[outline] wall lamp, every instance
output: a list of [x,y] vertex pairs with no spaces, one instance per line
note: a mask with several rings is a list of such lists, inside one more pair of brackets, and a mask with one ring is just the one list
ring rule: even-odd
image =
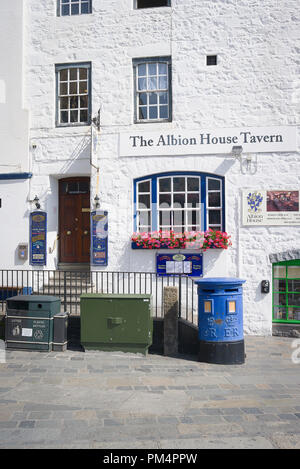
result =
[[231,153],[234,158],[237,159],[241,160],[242,150],[243,152],[243,147],[241,146],[234,146],[232,147],[232,151]]
[[34,204],[35,203],[37,209],[40,209],[41,207],[41,205],[40,205],[38,196],[36,195],[34,199],[33,200]]
[[95,198],[94,196],[95,207],[98,208],[100,207],[100,203],[99,200],[100,200],[97,194],[96,194]]

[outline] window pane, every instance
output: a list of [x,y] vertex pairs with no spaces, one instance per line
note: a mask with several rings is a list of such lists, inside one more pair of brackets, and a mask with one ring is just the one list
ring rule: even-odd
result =
[[159,207],[162,208],[170,208],[171,206],[171,194],[160,194],[159,199]]
[[187,190],[190,191],[199,191],[199,178],[193,178],[189,177],[188,179],[187,177]]
[[78,112],[77,110],[75,111],[70,111],[70,122],[78,122]]
[[61,14],[63,16],[69,15],[69,5],[62,5]]
[[177,225],[177,226],[180,225],[180,226],[185,224],[185,222],[184,218],[185,212],[182,210],[177,210],[173,212],[173,222],[174,226]]
[[147,81],[146,80],[148,79],[144,78],[139,78],[138,81],[138,89],[141,90],[146,90],[147,88],[147,83],[146,85]]
[[167,119],[169,117],[168,112],[168,106],[160,106],[160,118],[163,119]]
[[70,82],[69,87],[69,94],[77,94],[77,82]]
[[82,80],[87,80],[87,69],[85,68],[79,68],[79,79]]
[[73,109],[77,109],[78,107],[78,97],[76,96],[74,96],[70,98],[70,108]]
[[274,310],[273,315],[274,319],[281,320],[285,320],[286,318],[286,308],[278,307],[274,307]]
[[146,89],[151,90],[156,90],[157,88],[157,78],[155,77],[151,77],[149,78],[148,79],[148,88]]
[[139,107],[139,119],[147,119],[147,107]]
[[67,95],[68,93],[68,84],[66,83],[61,83],[60,86],[59,94],[62,95]]
[[283,279],[278,279],[274,280],[274,291],[286,292],[286,281]]
[[163,178],[159,180],[159,191],[162,192],[171,192],[171,178]]
[[220,192],[211,192],[213,193],[208,193],[208,206],[211,207],[220,207],[221,205],[221,196]]
[[[282,293],[274,293],[274,305],[286,305],[286,294]],[[290,303],[291,305],[293,304],[291,303]]]
[[71,14],[74,15],[78,15],[79,13],[79,4],[72,4],[71,7]]
[[197,193],[193,194],[189,194],[187,195],[187,199],[188,207],[191,208],[195,208],[199,207],[199,194],[195,194]]
[[151,222],[151,212],[149,211],[141,211],[143,212],[139,212],[139,224],[143,226],[150,226]]
[[141,76],[146,76],[146,64],[141,64],[139,65],[138,66],[138,74],[139,78]]
[[159,89],[168,89],[168,83],[167,76],[163,76],[159,77]]
[[159,221],[160,227],[162,227],[169,228],[170,230],[171,224],[171,211],[160,211],[159,214]]
[[157,119],[158,115],[158,111],[157,106],[150,106],[149,109],[149,119]]
[[159,74],[162,75],[166,75],[167,73],[167,64],[165,63],[159,63],[158,66]]
[[296,265],[294,266],[288,266],[287,269],[287,274],[288,278],[300,278],[300,265]]
[[63,123],[68,123],[68,112],[66,111],[62,111],[60,114],[60,122]]
[[80,122],[88,122],[88,111],[86,110],[81,110],[80,113]]
[[88,108],[88,96],[80,96],[80,107],[83,108]]
[[61,110],[65,110],[69,108],[68,99],[67,97],[63,97],[65,98],[60,98],[60,108]]
[[221,219],[220,212],[219,210],[209,210],[209,224],[219,224],[221,223]]
[[300,321],[300,308],[294,308],[288,307],[288,320],[295,320]]
[[288,294],[288,303],[289,305],[300,306],[300,294],[294,293],[292,294]]
[[87,81],[83,81],[79,82],[79,92],[80,94],[84,94],[88,93],[88,86]]
[[194,225],[192,226],[199,225],[200,225],[200,214],[199,210],[192,210],[187,212],[187,221],[188,225]]
[[177,233],[183,233],[185,230],[184,226],[174,226],[173,229],[174,232]]
[[147,105],[147,94],[145,93],[139,93],[139,104],[142,105]]
[[157,94],[155,93],[149,93],[149,102],[150,106],[152,104],[157,104],[158,99],[157,98]]
[[85,181],[79,181],[78,184],[78,188],[80,193],[84,193],[82,192],[88,193],[90,190],[90,186],[89,182]]
[[174,208],[184,208],[185,204],[185,194],[174,194],[173,197],[173,204]]
[[214,179],[210,179],[209,177],[208,182],[208,190],[219,190],[221,187],[221,181]]
[[71,68],[70,71],[70,80],[77,80],[77,68]]
[[157,64],[155,63],[153,64],[149,63],[148,66],[148,74],[149,76],[153,76],[157,75]]
[[[288,280],[288,291],[293,292],[300,292],[300,280]],[[279,281],[280,283],[280,280],[276,280]]]
[[143,192],[150,192],[150,181],[144,181],[146,182],[142,182],[138,184],[138,189],[140,193]]
[[82,3],[81,8],[81,12],[82,14],[89,13],[89,4],[87,3]]
[[173,182],[173,190],[176,192],[181,191],[185,191],[185,178],[183,177],[174,177]]
[[274,266],[274,277],[281,278],[285,278],[286,276],[286,266]]
[[68,70],[66,69],[64,69],[59,72],[60,81],[67,81],[68,79]]
[[139,195],[138,207],[144,209],[149,209],[150,207],[150,195]]
[[159,94],[158,92],[159,99],[159,103],[162,104],[168,104],[168,93],[166,92],[160,92]]

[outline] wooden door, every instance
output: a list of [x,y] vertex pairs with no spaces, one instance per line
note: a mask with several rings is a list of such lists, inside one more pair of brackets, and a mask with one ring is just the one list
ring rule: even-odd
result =
[[89,178],[67,178],[59,181],[59,229],[60,263],[90,263],[90,199]]

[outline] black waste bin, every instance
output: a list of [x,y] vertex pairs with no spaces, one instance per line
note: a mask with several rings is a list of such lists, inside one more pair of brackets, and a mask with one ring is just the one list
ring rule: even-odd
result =
[[244,363],[245,357],[243,327],[243,297],[242,284],[246,281],[238,278],[204,278],[196,281],[198,288],[198,314],[199,336],[199,360],[210,363],[223,364],[240,364]]

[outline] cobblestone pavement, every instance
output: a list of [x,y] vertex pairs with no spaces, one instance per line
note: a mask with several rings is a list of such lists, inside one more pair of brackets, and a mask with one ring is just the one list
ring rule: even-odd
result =
[[6,363],[0,365],[0,448],[97,448],[114,449],[133,448],[162,449],[245,448],[300,448],[300,364],[294,364],[291,358],[293,338],[247,336],[245,340],[247,357],[244,365],[216,365],[197,362],[191,357],[182,356],[175,358],[153,355],[144,356],[117,352],[81,352],[73,351],[44,353],[40,352],[6,351]]

